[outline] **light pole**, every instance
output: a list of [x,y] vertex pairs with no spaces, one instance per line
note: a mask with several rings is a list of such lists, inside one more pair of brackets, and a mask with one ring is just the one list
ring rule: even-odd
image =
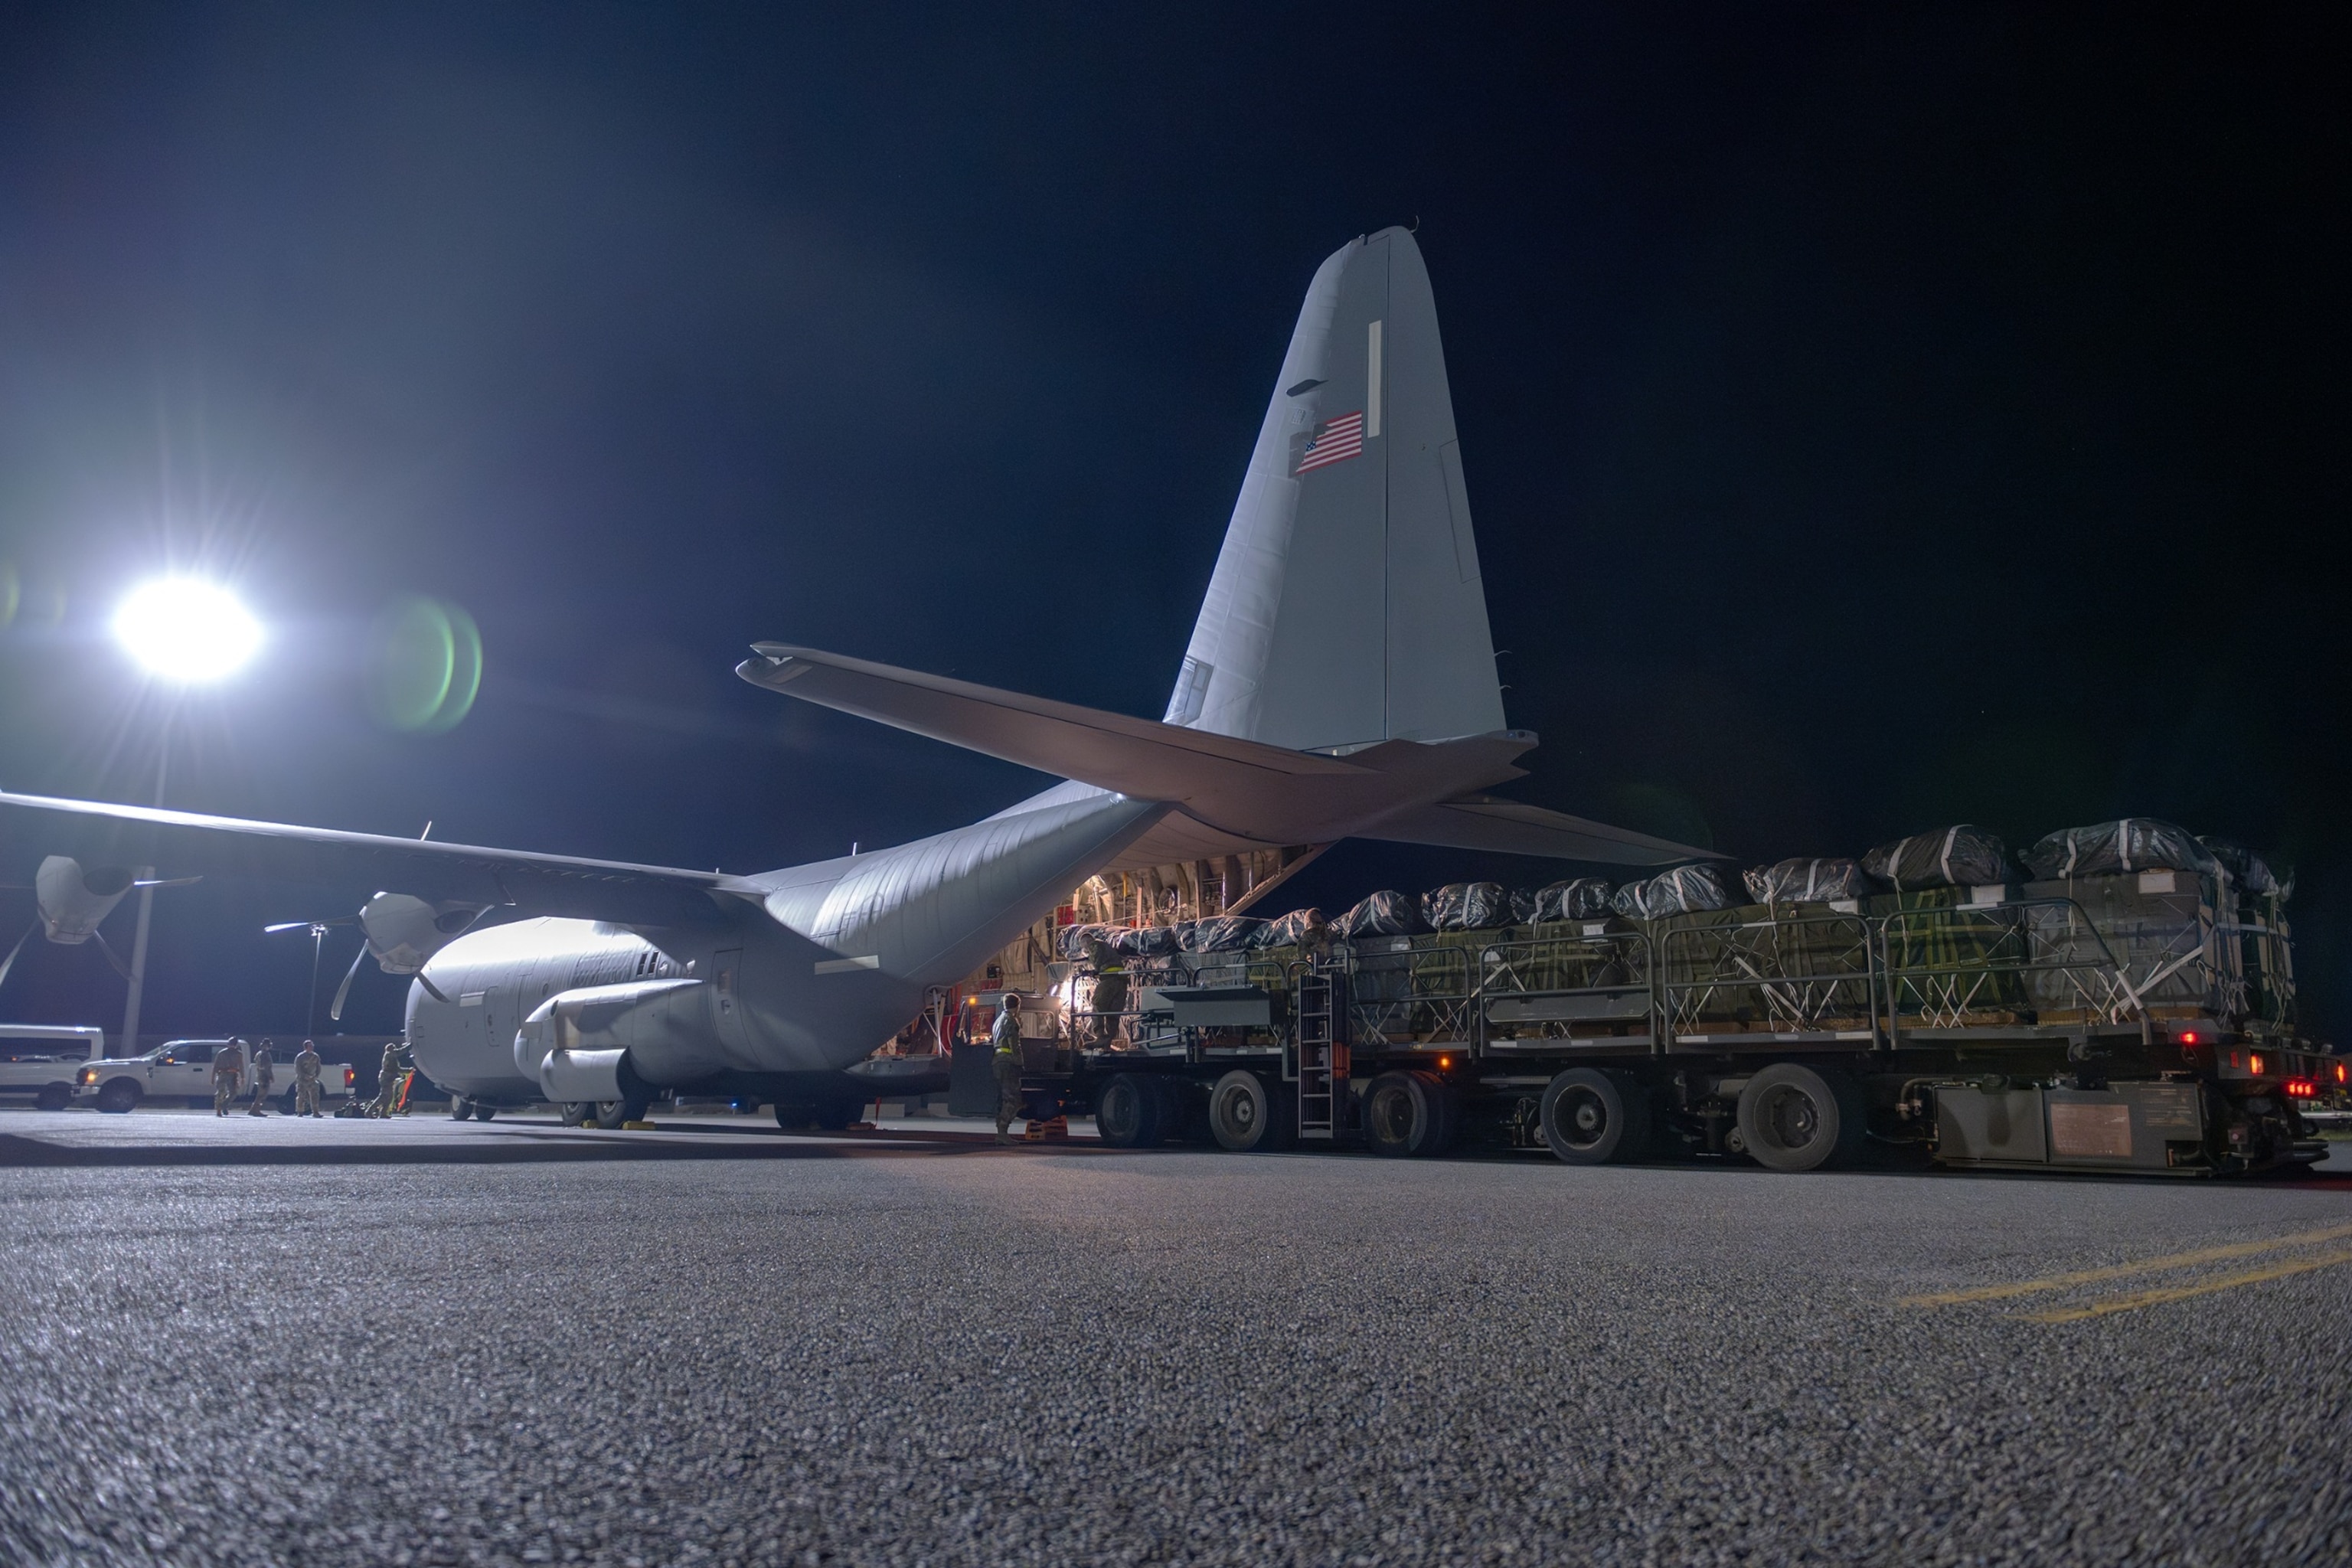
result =
[[[117,641],[149,675],[177,687],[215,683],[237,672],[259,648],[264,636],[261,626],[228,590],[199,579],[176,577],[153,580],[131,591],[118,609],[110,626]],[[139,893],[123,1029],[124,1055],[136,1055],[152,905],[154,868],[141,868]],[[161,730],[153,805],[162,807],[167,781],[172,712],[166,706]]]

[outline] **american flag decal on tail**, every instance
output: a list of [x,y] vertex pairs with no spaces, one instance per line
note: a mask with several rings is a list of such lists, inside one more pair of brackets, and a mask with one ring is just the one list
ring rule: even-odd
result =
[[1299,474],[1361,455],[1364,436],[1364,416],[1362,411],[1354,411],[1319,424],[1301,449],[1294,474]]

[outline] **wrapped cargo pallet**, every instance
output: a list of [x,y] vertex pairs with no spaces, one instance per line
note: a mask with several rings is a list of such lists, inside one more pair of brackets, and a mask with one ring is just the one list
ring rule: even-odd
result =
[[1374,892],[1346,911],[1333,926],[1339,937],[1350,940],[1375,935],[1407,935],[1423,932],[1429,929],[1416,897],[1391,889]]
[[1271,923],[1264,920],[1246,916],[1218,916],[1192,922],[1181,931],[1181,944],[1185,952],[1208,953],[1240,952],[1259,944],[1259,935]]
[[1964,824],[1916,835],[1872,848],[1863,858],[1862,870],[1902,893],[1927,888],[1974,886],[2004,883],[2013,879],[2007,847],[1998,836],[1981,827]]
[[1850,858],[1796,858],[1743,872],[1743,881],[1753,902],[1763,904],[1824,903],[1843,900],[1859,900],[1873,889],[1859,863]]
[[2024,853],[2025,863],[2037,878],[2046,880],[2127,874],[2148,870],[2170,869],[2210,876],[2221,870],[2214,855],[2193,836],[2176,825],[2152,818],[2127,818],[2056,831],[2045,836]]
[[1302,948],[1318,944],[1328,937],[1328,930],[1320,909],[1308,908],[1295,910],[1266,923],[1257,936],[1256,945],[1262,948],[1290,947]]
[[2292,877],[2279,879],[2263,858],[2234,841],[2213,836],[2200,836],[2199,840],[2242,891],[2258,896],[2274,896],[2284,903],[2292,892]]
[[2030,909],[2034,961],[2027,978],[2044,1023],[2136,1022],[2144,1008],[2148,1018],[2239,1020],[2251,1005],[2239,942],[2228,940],[2213,900],[2217,881],[2184,872],[2150,887],[2151,878],[2137,873],[2053,879],[2027,885],[2027,897],[2050,900]]
[[1520,923],[1547,923],[1602,918],[1612,912],[1611,900],[1614,889],[1605,879],[1581,878],[1552,883],[1534,891],[1514,891],[1511,895],[1513,914]]
[[1136,956],[1153,957],[1169,955],[1181,951],[1177,932],[1171,927],[1152,926],[1137,928],[1122,928],[1114,932],[1110,944],[1116,951]]
[[1697,865],[1673,868],[1645,881],[1630,883],[1618,889],[1612,902],[1616,912],[1632,917],[1648,919],[1691,912],[1723,910],[1731,906],[1731,900],[1718,872],[1710,865]]
[[1490,882],[1448,884],[1422,896],[1423,916],[1431,928],[1441,931],[1491,929],[1510,923],[1509,899],[1500,884]]

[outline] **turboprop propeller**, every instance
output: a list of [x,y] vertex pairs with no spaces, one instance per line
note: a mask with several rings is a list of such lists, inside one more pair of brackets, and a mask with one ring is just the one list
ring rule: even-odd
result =
[[128,981],[131,969],[104,939],[99,926],[125,896],[136,889],[189,885],[202,879],[193,877],[174,879],[142,878],[129,868],[115,867],[84,868],[73,858],[49,855],[42,862],[30,887],[36,892],[37,918],[0,963],[0,984],[4,984],[22,950],[37,931],[55,944],[77,945],[94,941],[115,972]]
[[331,1008],[331,1019],[340,1021],[352,984],[364,961],[373,955],[385,973],[414,976],[438,1002],[448,1000],[423,973],[425,964],[443,947],[472,927],[491,906],[463,902],[432,902],[412,895],[378,891],[354,914],[318,920],[278,922],[264,928],[268,933],[307,929],[314,942],[313,986],[314,1001],[319,954],[330,927],[358,925],[364,941],[337,989]]

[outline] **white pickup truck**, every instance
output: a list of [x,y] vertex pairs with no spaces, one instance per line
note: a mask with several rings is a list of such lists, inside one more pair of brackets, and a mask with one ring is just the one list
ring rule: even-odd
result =
[[96,1027],[0,1025],[0,1097],[11,1100],[26,1098],[43,1111],[63,1110],[69,1102],[74,1079],[80,1067],[103,1057],[103,1032]]
[[[226,1039],[173,1040],[140,1057],[83,1062],[74,1073],[74,1099],[93,1103],[99,1111],[126,1113],[146,1100],[209,1104],[213,1095],[211,1065],[215,1052],[230,1045]],[[272,1100],[289,1115],[297,1104],[292,1058],[299,1045],[290,1049],[281,1046],[273,1051]],[[356,1075],[352,1065],[322,1062],[320,1084],[322,1102],[350,1095]],[[240,1100],[250,1095],[250,1079],[240,1079]]]

